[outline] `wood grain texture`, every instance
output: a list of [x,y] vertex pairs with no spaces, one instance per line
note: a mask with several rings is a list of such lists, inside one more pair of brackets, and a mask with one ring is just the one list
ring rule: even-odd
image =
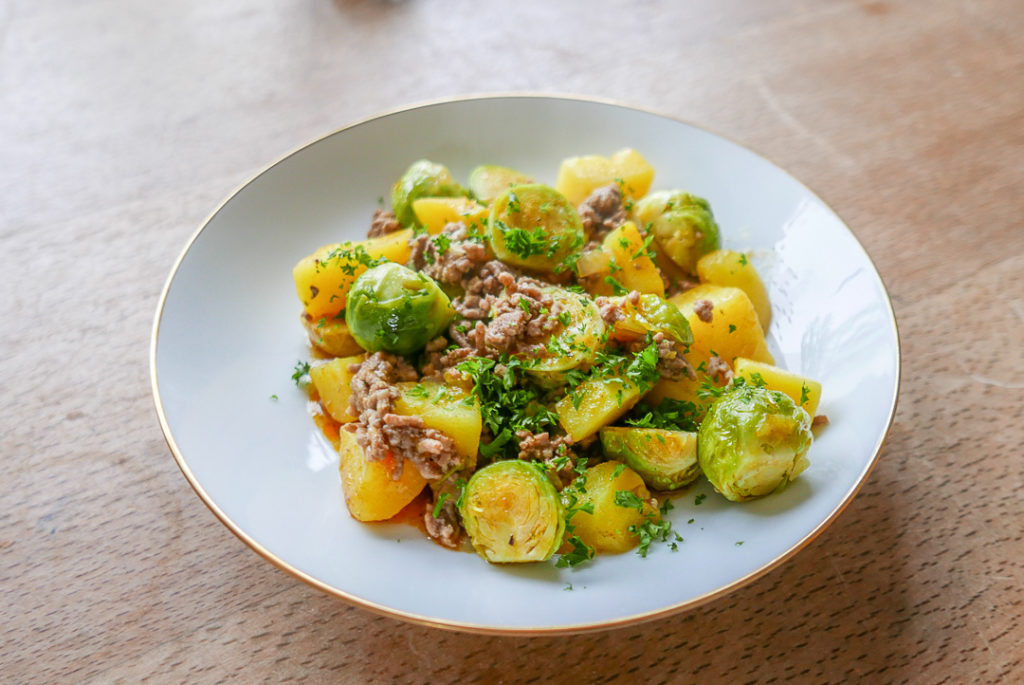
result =
[[[0,389],[4,401],[0,450],[0,667],[5,682],[561,682],[1024,682],[1024,458],[1024,4],[1014,0],[774,2],[517,2],[329,0],[138,3],[125,0],[11,0],[0,6]],[[153,411],[147,368],[151,320],[164,279],[185,241],[220,199],[267,162],[321,134],[382,110],[459,94],[518,90],[606,97],[687,119],[750,146],[809,184],[847,221],[875,261],[890,289],[900,324],[905,368],[899,410],[881,460],[862,491],[835,524],[792,560],[741,590],[700,609],[648,624],[585,636],[511,639],[442,632],[372,615],[316,592],[266,564],[221,526],[189,489],[166,449]]]

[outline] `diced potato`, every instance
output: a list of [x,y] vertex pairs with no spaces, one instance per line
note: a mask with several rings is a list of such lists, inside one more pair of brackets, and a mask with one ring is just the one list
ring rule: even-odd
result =
[[327,413],[337,422],[344,423],[355,421],[356,417],[348,413],[349,403],[352,394],[351,383],[354,374],[349,372],[349,366],[361,363],[365,358],[365,354],[332,359],[326,363],[313,366],[309,371],[310,378]]
[[644,398],[645,403],[656,406],[667,398],[694,403],[699,406],[703,401],[697,395],[697,391],[701,386],[701,382],[705,375],[698,373],[695,380],[685,376],[677,380],[662,378]]
[[609,274],[627,289],[664,296],[665,292],[663,280],[654,262],[646,253],[644,239],[633,222],[626,222],[609,233],[603,241],[602,249],[619,268]]
[[434,235],[439,234],[448,223],[461,221],[468,226],[477,223],[477,232],[482,231],[482,219],[487,215],[489,210],[486,206],[468,198],[460,197],[428,197],[413,201],[412,207],[418,221],[429,233]]
[[766,288],[755,268],[745,254],[729,250],[716,250],[701,257],[697,263],[697,273],[701,283],[737,287],[745,292],[754,306],[763,330],[768,330],[771,314],[771,308]]
[[594,189],[621,181],[623,194],[635,200],[646,194],[651,184],[654,174],[654,169],[637,151],[627,148],[617,152],[610,157],[595,155],[568,158],[562,161],[558,174],[555,187],[575,205],[580,204]]
[[738,358],[735,362],[734,371],[736,375],[742,377],[749,383],[756,384],[756,376],[759,376],[767,388],[784,393],[805,410],[813,418],[820,402],[822,387],[819,382],[799,375],[775,366],[744,358]]
[[304,312],[300,317],[309,337],[311,343],[316,347],[327,354],[336,357],[342,357],[356,355],[363,352],[363,348],[356,342],[344,320],[335,318],[314,320]]
[[[738,356],[768,363],[775,363],[765,343],[764,333],[750,298],[739,288],[703,284],[672,297],[669,301],[676,305],[686,317],[690,325],[694,340],[690,347],[688,358],[696,369],[702,363],[707,363],[713,353],[731,365]],[[704,322],[695,311],[694,303],[706,299],[713,305],[711,322]]]
[[451,438],[459,455],[463,457],[465,466],[471,469],[475,467],[482,426],[482,420],[479,405],[465,403],[466,391],[461,388],[436,382],[424,381],[419,383],[403,382],[395,384],[401,394],[394,404],[394,412],[400,415],[419,416],[427,427],[435,429]]
[[[629,531],[630,526],[640,527],[647,519],[658,520],[660,516],[657,508],[652,506],[650,493],[641,477],[632,469],[616,461],[607,461],[587,469],[585,486],[586,492],[580,502],[593,504],[593,514],[578,510],[568,522],[575,527],[574,534],[598,553],[618,554],[628,551],[637,546],[639,539],[635,533]],[[641,509],[616,504],[616,494],[620,491],[632,492],[641,502]]]
[[353,282],[368,267],[357,259],[361,247],[370,258],[383,258],[403,264],[408,260],[411,252],[409,241],[413,234],[413,229],[406,229],[357,243],[350,242],[327,245],[301,260],[292,270],[298,296],[306,312],[313,321],[333,317],[345,308],[347,294]]
[[645,393],[645,389],[623,379],[613,377],[588,380],[576,387],[574,391],[561,398],[554,406],[562,427],[574,441],[578,442],[594,434],[603,427],[615,421],[631,409]]
[[340,472],[342,488],[348,508],[354,519],[361,521],[380,521],[390,519],[411,502],[425,488],[426,482],[417,469],[406,464],[399,479],[393,479],[394,458],[377,461],[367,460],[353,433],[342,430],[339,435]]

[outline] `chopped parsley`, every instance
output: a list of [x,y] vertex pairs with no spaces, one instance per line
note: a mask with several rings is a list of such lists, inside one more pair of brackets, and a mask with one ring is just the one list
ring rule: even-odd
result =
[[652,407],[645,403],[638,404],[624,422],[628,425],[635,427],[679,431],[695,432],[699,427],[698,407],[695,403],[669,398],[665,398],[659,405]]
[[741,253],[738,259],[739,263],[744,266],[748,265],[748,260],[746,256],[746,255]]
[[296,362],[294,367],[292,376],[291,377],[293,381],[297,386],[301,385],[303,377],[307,376],[310,370],[310,363],[301,360]]
[[643,501],[635,492],[627,490],[620,490],[615,492],[614,501],[615,505],[624,508],[632,508],[642,512],[644,503]]
[[704,493],[700,493],[695,497],[694,504],[700,506],[706,498],[706,494]]
[[609,275],[604,277],[604,282],[612,287],[613,295],[620,296],[628,295],[629,290],[622,285],[618,280]]
[[432,516],[436,518],[440,517],[444,504],[448,500],[450,496],[448,492],[442,492],[438,497],[434,505],[432,512]]
[[809,401],[809,390],[806,383],[802,383],[801,390],[801,394],[799,404],[799,406],[802,406]]

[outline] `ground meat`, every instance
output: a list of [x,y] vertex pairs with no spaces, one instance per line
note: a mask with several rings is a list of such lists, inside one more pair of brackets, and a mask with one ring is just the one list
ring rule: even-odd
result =
[[520,430],[515,433],[519,443],[519,459],[526,460],[549,462],[560,454],[565,454],[573,444],[572,438],[566,435],[560,435],[552,438],[548,432],[536,433],[525,430]]
[[822,414],[820,414],[813,417],[812,421],[811,426],[814,427],[824,426],[829,424],[829,420],[827,416]]
[[652,337],[657,346],[658,356],[657,370],[664,379],[678,380],[684,377],[695,379],[696,376],[692,367],[683,355],[676,341],[666,336],[663,332],[658,332]]
[[684,278],[670,279],[663,273],[662,277],[665,287],[666,292],[665,297],[668,298],[691,289],[699,285],[699,282]]
[[465,280],[474,276],[481,266],[488,261],[486,248],[480,239],[471,238],[467,226],[461,222],[451,222],[445,226],[438,236],[423,234],[412,239],[411,244],[412,248],[411,261],[416,268],[440,283],[459,285]]
[[734,374],[729,364],[717,356],[711,356],[707,365],[707,374],[711,377],[726,383],[732,382]]
[[403,227],[398,221],[395,215],[391,210],[377,209],[373,215],[368,233],[369,238],[379,237],[399,230]]
[[377,352],[368,356],[364,362],[351,367],[354,373],[351,383],[352,392],[349,411],[358,420],[344,425],[344,429],[354,433],[368,460],[377,461],[385,459],[390,454],[396,460],[392,478],[401,478],[405,460],[411,462],[426,479],[437,479],[461,461],[451,438],[432,428],[427,428],[421,417],[398,415],[392,411],[399,394],[395,382],[418,380],[416,370],[401,358],[382,352]]
[[[428,506],[424,513],[424,523],[428,535],[441,544],[452,549],[457,549],[461,544],[464,533],[456,504],[458,496],[447,490],[443,490],[435,493],[435,499]],[[448,494],[438,511],[438,516],[434,515],[437,501],[436,497],[440,497],[443,492]]]
[[710,300],[704,299],[695,301],[693,307],[695,313],[700,320],[706,323],[711,323],[713,319],[713,304]]
[[617,184],[611,184],[594,190],[577,208],[585,230],[593,241],[599,241],[609,232],[623,223],[627,220],[627,214],[623,205],[621,190]]

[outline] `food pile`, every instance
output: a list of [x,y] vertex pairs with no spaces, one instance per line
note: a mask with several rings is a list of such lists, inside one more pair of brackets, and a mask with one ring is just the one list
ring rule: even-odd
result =
[[722,496],[739,502],[778,491],[804,470],[821,385],[775,366],[764,340],[771,313],[765,287],[746,254],[721,249],[720,232],[708,201],[681,190],[649,191],[655,171],[638,152],[626,148],[608,158],[596,155],[564,159],[553,188],[513,169],[491,165],[476,167],[463,187],[444,166],[424,159],[413,163],[392,187],[390,208],[375,211],[366,240],[326,245],[298,263],[293,273],[314,355],[296,367],[296,382],[308,382],[319,422],[338,447],[342,488],[351,515],[362,522],[388,520],[419,506],[428,536],[454,549],[467,543],[493,563],[545,561],[557,555],[557,566],[574,566],[596,555],[636,550],[645,556],[652,541],[672,542],[668,496],[704,475]]

